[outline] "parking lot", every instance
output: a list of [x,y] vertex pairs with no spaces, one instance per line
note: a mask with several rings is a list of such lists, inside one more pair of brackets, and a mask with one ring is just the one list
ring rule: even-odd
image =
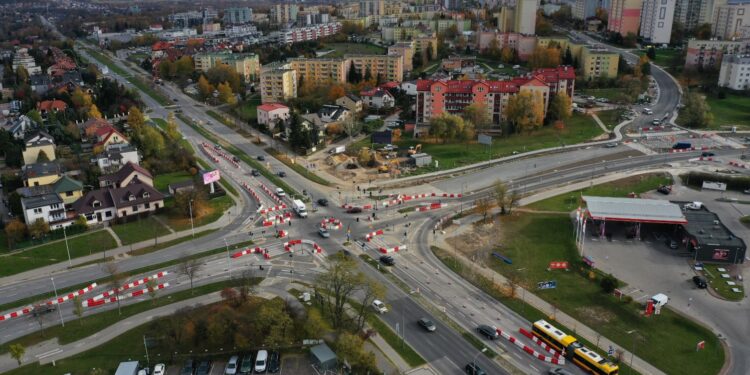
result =
[[681,142],[690,143],[692,147],[697,150],[704,149],[714,149],[721,148],[723,144],[711,137],[692,137],[687,133],[664,135],[651,135],[644,131],[644,136],[640,138],[639,142],[643,145],[655,151],[660,151],[671,150],[674,144]]
[[[311,363],[308,355],[303,353],[289,353],[281,355],[281,369],[277,374],[311,375],[316,375],[311,366]],[[214,360],[210,374],[211,375],[224,375],[225,368],[228,358],[220,360]],[[181,364],[178,360],[177,364],[169,365],[168,364],[166,374],[169,375],[179,375],[181,368]]]

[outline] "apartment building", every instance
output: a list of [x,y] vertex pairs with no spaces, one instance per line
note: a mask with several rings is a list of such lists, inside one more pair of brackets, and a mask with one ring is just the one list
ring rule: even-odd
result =
[[584,79],[589,80],[600,77],[607,78],[616,78],[618,69],[620,54],[609,51],[605,48],[593,46],[585,46],[581,48],[579,62]]
[[750,54],[750,38],[746,39],[732,40],[699,40],[693,39],[688,42],[687,54],[685,64],[685,69],[692,69],[700,67],[707,68],[720,67],[723,55],[745,55]]
[[401,56],[387,55],[348,54],[343,57],[350,62],[349,68],[355,68],[363,77],[368,70],[373,77],[380,76],[381,81],[402,81],[404,76],[403,58]]
[[718,83],[719,87],[727,87],[734,90],[745,90],[750,89],[750,55],[728,55],[722,59]]
[[224,10],[224,22],[231,24],[243,24],[251,22],[253,17],[253,13],[252,8],[246,7],[234,7],[232,8],[228,8]]
[[315,40],[336,34],[341,30],[342,24],[338,22],[331,23],[328,23],[303,27],[299,27],[288,29],[282,32],[282,40],[288,44],[313,40]]
[[640,29],[640,35],[647,42],[655,44],[668,44],[670,40],[675,8],[675,0],[643,0],[643,4],[642,11]]
[[298,79],[306,83],[318,84],[319,85],[334,82],[338,83],[342,82],[346,82],[349,65],[346,59],[338,58],[292,58],[287,60],[291,69],[295,71]]
[[297,74],[295,70],[291,68],[291,64],[277,63],[273,63],[263,67],[261,71],[260,80],[261,99],[263,103],[270,103],[283,101],[297,97]]
[[595,16],[598,8],[608,9],[609,2],[600,0],[576,0],[572,7],[572,12],[573,18],[581,20],[585,20]]
[[700,21],[701,7],[709,0],[675,0],[674,22],[681,24],[687,30],[691,30],[700,25]]
[[497,40],[499,49],[500,48],[508,47],[517,52],[517,54],[520,60],[525,61],[532,54],[537,43],[537,37],[528,35],[524,35],[517,33],[504,33],[493,31],[482,31],[477,33],[477,46],[480,51],[484,51],[491,45],[493,40]]
[[538,7],[538,0],[516,0],[516,5],[514,15],[514,31],[523,35],[534,35],[535,33],[536,16]]
[[198,53],[194,55],[194,59],[195,69],[199,71],[205,72],[214,67],[220,64],[225,64],[231,67],[248,82],[257,80],[260,74],[261,67],[258,55],[253,53],[240,53],[218,52],[210,53]]
[[438,54],[438,41],[436,36],[433,34],[431,35],[421,35],[414,38],[412,40],[414,47],[414,54],[419,55],[423,52],[421,51],[426,51],[430,54],[430,58],[433,59],[437,58]]
[[405,72],[411,72],[413,69],[413,58],[415,54],[415,47],[413,41],[406,42],[398,42],[393,45],[388,47],[388,55],[398,56],[402,57],[403,64],[403,68]]
[[279,25],[283,25],[287,24],[296,20],[299,9],[298,5],[294,4],[275,4],[271,9],[271,20]]
[[638,34],[640,23],[642,4],[642,0],[612,0],[609,11],[608,26],[608,30],[619,33],[620,35],[625,36],[629,33]]
[[718,5],[714,8],[712,28],[712,36],[728,40],[735,38],[746,38],[750,37],[750,2],[739,2],[728,4]]
[[514,12],[514,8],[508,7],[501,7],[500,12],[494,14],[498,24],[497,30],[501,32],[513,32],[514,28],[514,23],[515,17]]
[[385,0],[363,0],[359,2],[359,15],[360,17],[385,15]]
[[20,65],[25,68],[29,75],[41,74],[42,70],[40,66],[37,66],[33,57],[29,55],[27,48],[19,48],[15,53],[12,62],[12,68],[15,73]]

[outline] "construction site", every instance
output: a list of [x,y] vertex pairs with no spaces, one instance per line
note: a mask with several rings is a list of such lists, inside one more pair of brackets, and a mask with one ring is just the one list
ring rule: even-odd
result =
[[364,147],[347,149],[346,152],[330,153],[325,156],[324,168],[331,174],[345,180],[369,180],[393,178],[412,171],[419,167],[431,165],[433,160],[430,155],[421,152],[421,144],[402,150],[394,145],[389,144],[378,147]]

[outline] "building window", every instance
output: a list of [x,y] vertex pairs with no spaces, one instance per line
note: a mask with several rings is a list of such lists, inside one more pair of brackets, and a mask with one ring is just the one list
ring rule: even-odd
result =
[[106,216],[108,218],[112,216],[112,212],[110,211],[108,211],[105,213],[105,218]]
[[97,200],[96,200],[92,203],[92,207],[96,208],[101,206],[101,202]]
[[150,207],[150,202],[149,204],[148,202],[144,204],[144,207],[147,209],[151,208]]
[[137,212],[138,210],[138,205],[134,205],[132,208],[133,213],[134,212]]
[[66,195],[66,197],[70,197],[73,196],[73,192],[69,192],[71,191],[65,193]]
[[40,214],[42,213],[42,209],[40,208],[36,208],[32,211],[36,214]]

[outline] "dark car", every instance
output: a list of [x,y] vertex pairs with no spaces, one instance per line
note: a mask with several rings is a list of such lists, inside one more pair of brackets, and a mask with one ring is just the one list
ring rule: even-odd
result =
[[483,336],[490,340],[494,340],[498,338],[500,336],[499,335],[496,329],[487,325],[479,325],[476,329],[477,332]]
[[418,324],[427,331],[429,332],[433,332],[437,329],[436,328],[435,324],[430,320],[426,318],[422,318],[418,320]]
[[249,375],[253,373],[254,359],[255,357],[253,353],[248,353],[242,357],[241,363],[238,370],[238,374],[243,375]]
[[257,170],[254,169],[251,171],[251,175],[255,177],[256,177],[260,176],[260,172]]
[[394,266],[395,264],[395,260],[393,257],[389,256],[381,256],[379,259],[382,264],[389,266]]
[[280,355],[278,351],[272,351],[269,355],[267,368],[267,372],[270,373],[278,373],[280,370]]
[[704,157],[711,157],[715,156],[715,153],[711,152],[702,152],[701,156]]
[[277,173],[278,176],[283,178],[284,177],[288,176],[287,175],[284,171],[281,171]]
[[318,199],[317,202],[320,206],[328,206],[328,200],[324,198],[320,198],[322,199]]
[[189,359],[191,360],[186,360],[179,374],[182,375],[193,375],[194,371],[195,371],[194,364],[193,360]]
[[678,242],[673,239],[669,238],[668,237],[665,241],[665,244],[671,249],[678,249],[679,245]]
[[471,375],[486,375],[486,372],[479,367],[478,365],[473,362],[471,362],[465,366],[465,373]]
[[195,375],[208,375],[210,374],[212,365],[210,361],[206,360],[202,361],[201,361],[197,368],[195,372]]
[[346,212],[349,213],[360,213],[362,212],[362,208],[358,207],[349,207]]
[[573,373],[565,369],[558,367],[554,368],[551,368],[548,372],[549,375],[573,375]]
[[656,190],[660,193],[665,194],[663,195],[668,195],[670,194],[672,190],[671,186],[666,185],[662,185]]
[[694,276],[692,279],[692,280],[696,286],[697,287],[700,289],[704,289],[707,288],[707,281],[704,277],[700,276]]
[[238,163],[240,162],[240,160],[237,156],[233,156],[232,158],[233,162]]
[[257,160],[260,161],[265,161],[265,156],[261,155],[259,155],[258,157],[257,155]]

